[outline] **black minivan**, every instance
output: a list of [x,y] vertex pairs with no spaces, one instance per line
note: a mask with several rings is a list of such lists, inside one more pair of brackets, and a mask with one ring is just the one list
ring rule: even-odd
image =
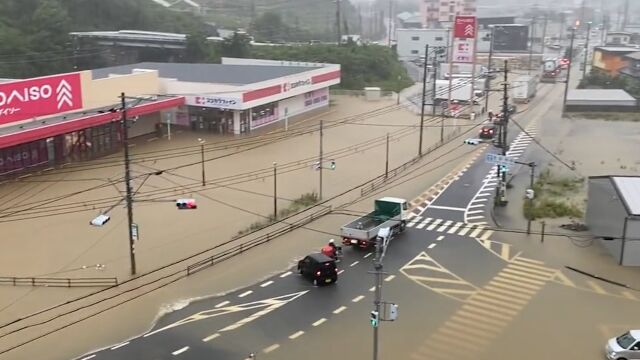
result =
[[317,286],[334,283],[337,281],[338,275],[338,270],[335,261],[331,258],[321,253],[315,253],[307,256],[298,262],[297,269],[301,275],[313,281],[313,284]]

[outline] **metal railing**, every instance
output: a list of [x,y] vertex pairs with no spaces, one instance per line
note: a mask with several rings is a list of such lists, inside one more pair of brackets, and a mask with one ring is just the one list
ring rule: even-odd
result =
[[191,275],[195,273],[222,262],[260,245],[267,243],[276,238],[287,233],[302,227],[307,224],[314,221],[331,212],[331,207],[323,207],[323,208],[307,216],[278,229],[250,240],[238,244],[228,249],[219,252],[207,258],[187,266],[187,275]]
[[35,277],[0,277],[0,285],[25,286],[31,286],[36,287],[40,286],[45,287],[109,287],[118,285],[118,281],[116,277],[94,278],[57,278]]

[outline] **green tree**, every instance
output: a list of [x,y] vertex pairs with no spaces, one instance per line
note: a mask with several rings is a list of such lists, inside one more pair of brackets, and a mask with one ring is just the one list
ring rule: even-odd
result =
[[226,57],[246,58],[251,56],[251,49],[250,38],[244,33],[238,32],[234,32],[234,34],[229,38],[224,39],[220,45],[220,55]]
[[69,26],[71,20],[66,10],[58,0],[51,0],[47,1],[42,1],[33,13],[31,21],[30,32],[28,37],[30,52],[30,61],[33,65],[33,70],[36,75],[48,74],[60,71],[71,71],[73,68],[73,52],[68,34],[70,30]]
[[284,41],[288,40],[290,31],[291,30],[282,20],[280,14],[273,12],[264,12],[261,16],[257,17],[252,25],[252,32],[258,41]]
[[185,54],[185,61],[193,63],[197,63],[206,61],[210,59],[211,53],[209,47],[207,43],[206,35],[201,32],[195,32],[187,35],[187,40]]

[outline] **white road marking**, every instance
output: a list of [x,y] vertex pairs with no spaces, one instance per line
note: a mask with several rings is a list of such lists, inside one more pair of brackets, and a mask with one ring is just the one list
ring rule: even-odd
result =
[[188,350],[189,348],[189,346],[186,346],[182,348],[173,352],[171,352],[173,353],[171,354],[175,356],[180,354]]
[[483,207],[486,205],[484,204],[473,204],[475,205],[470,205],[469,208],[472,208]]
[[467,214],[472,214],[481,213],[485,210],[475,210],[471,211],[468,211]]
[[394,279],[395,277],[395,275],[389,275],[389,276],[384,279],[384,280],[388,282]]
[[81,359],[79,360],[88,360],[93,358],[97,356],[94,354],[89,356],[88,356]]
[[462,222],[457,222],[455,225],[450,228],[447,232],[448,234],[452,234],[456,232],[460,226],[464,225],[464,223]]
[[373,254],[372,252],[368,253],[363,256],[363,258],[367,258]]
[[442,241],[440,240],[444,239],[445,236],[443,235],[439,236],[438,236],[436,240],[438,241]]
[[465,208],[452,207],[444,206],[439,206],[431,205],[430,208],[437,209],[447,210],[456,211],[465,211]]
[[343,269],[338,271],[338,275],[342,274],[345,270]]
[[466,226],[462,228],[460,232],[459,231],[458,235],[463,236],[469,231],[470,231],[471,227],[470,223],[469,225],[468,223]]
[[360,262],[358,261],[354,261],[351,265],[350,263],[350,267],[352,267],[358,264]]
[[249,295],[254,292],[251,290],[249,290],[243,293],[238,295],[239,298],[241,298]]
[[432,224],[427,227],[428,232],[429,231],[433,230],[436,226],[442,222],[442,219],[436,219]]
[[472,237],[476,237],[484,228],[484,226],[479,226],[468,236]]
[[289,336],[289,340],[290,338],[291,340],[295,339],[304,334],[304,331],[299,331]]
[[338,314],[342,312],[348,308],[346,306],[342,306],[333,311],[334,314]]
[[436,246],[436,243],[433,243],[429,245],[428,248],[429,249],[431,249]]
[[489,192],[485,192],[487,193],[479,193],[475,196],[478,197],[490,196],[492,194]]
[[477,216],[473,216],[467,217],[467,220],[471,220],[484,218],[484,216],[479,215]]
[[415,216],[407,225],[408,227],[412,227],[423,218],[420,216]]
[[327,321],[327,319],[326,318],[322,318],[318,320],[311,325],[315,327],[318,326]]
[[439,232],[443,232],[449,225],[453,223],[453,221],[451,220],[449,220],[445,222],[441,227],[436,230]]
[[489,238],[494,232],[493,230],[488,230],[479,238],[482,240],[488,240]]
[[418,229],[421,229],[425,227],[431,220],[434,220],[431,218],[427,218],[415,227]]
[[215,333],[202,339],[203,342],[207,342],[216,338],[220,336],[220,334],[219,333]]
[[280,345],[278,344],[274,344],[264,349],[263,350],[264,353],[268,353],[273,351],[280,347]]
[[475,200],[471,202],[485,202],[489,200],[487,199],[475,199]]
[[224,306],[230,303],[230,301],[224,301],[214,306],[214,308],[219,308]]
[[266,287],[274,283],[274,281],[268,281],[260,285],[260,287]]
[[366,297],[363,295],[359,295],[361,296],[358,296],[353,299],[352,298],[352,302],[358,302],[364,298]]
[[283,278],[288,276],[293,272],[289,271],[280,275],[280,278]]
[[375,291],[375,287],[372,287],[368,290],[371,292]]
[[122,343],[117,345],[110,348],[110,350],[114,350],[127,345],[131,342],[124,342]]

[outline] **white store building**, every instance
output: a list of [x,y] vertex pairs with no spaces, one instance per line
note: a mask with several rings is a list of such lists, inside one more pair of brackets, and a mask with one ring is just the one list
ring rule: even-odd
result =
[[164,113],[162,122],[181,127],[188,127],[195,131],[204,131],[223,134],[244,134],[261,127],[298,116],[311,111],[321,109],[329,106],[329,87],[340,83],[341,65],[268,60],[223,58],[221,64],[154,63],[149,62],[92,70],[94,79],[106,78],[145,72],[157,72],[161,85],[161,95],[185,96],[185,105]]

